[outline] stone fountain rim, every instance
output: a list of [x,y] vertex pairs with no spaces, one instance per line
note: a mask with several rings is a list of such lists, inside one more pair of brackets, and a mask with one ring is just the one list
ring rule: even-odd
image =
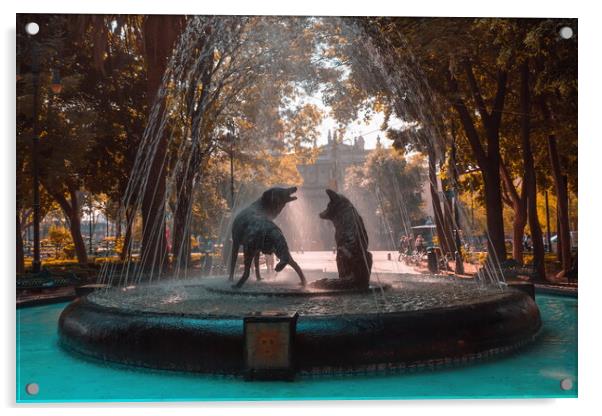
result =
[[375,291],[389,291],[392,287],[392,285],[387,283],[382,283],[370,284],[369,288],[349,289],[316,289],[316,291],[309,292],[299,291],[277,291],[271,292],[247,291],[243,288],[239,289],[234,289],[214,287],[201,283],[197,285],[183,285],[186,286],[200,286],[209,292],[227,295],[240,296],[256,296],[279,297],[309,297],[332,296],[337,296],[361,294],[366,294]]
[[[488,351],[502,351],[533,339],[542,326],[537,306],[531,297],[517,290],[509,289],[499,294],[480,297],[476,302],[420,310],[336,315],[299,315],[295,345],[296,367],[299,372],[328,368],[356,368],[384,363],[411,363],[471,356],[489,355]],[[244,346],[243,317],[250,315],[228,316],[134,311],[96,304],[83,296],[66,307],[59,320],[59,344],[67,350],[88,357],[126,365],[192,373],[239,374],[244,372],[243,352]]]
[[[482,294],[472,300],[446,306],[441,306],[402,311],[347,313],[323,314],[313,314],[299,313],[299,319],[305,320],[327,318],[334,319],[367,318],[389,316],[393,317],[398,315],[406,317],[412,314],[438,313],[443,311],[450,312],[461,310],[472,307],[498,303],[502,301],[508,301],[512,294],[521,293],[516,289],[507,288],[497,293]],[[242,320],[247,316],[252,316],[253,313],[230,315],[225,313],[221,314],[193,313],[162,311],[126,308],[104,305],[89,299],[89,295],[75,299],[72,304],[77,302],[88,307],[117,314],[129,316],[138,316],[172,317],[193,318],[199,320]],[[337,295],[355,295],[363,293],[368,293],[371,289],[361,292],[351,292],[345,293],[337,292]],[[334,296],[331,294],[323,294],[321,292],[318,296]],[[257,294],[253,296],[265,296],[269,297],[269,295]],[[268,307],[266,309],[274,310]],[[262,312],[258,310],[255,313]]]

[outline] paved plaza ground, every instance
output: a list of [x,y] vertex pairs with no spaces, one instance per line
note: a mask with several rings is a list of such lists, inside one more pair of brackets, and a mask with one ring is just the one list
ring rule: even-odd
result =
[[[337,272],[336,261],[336,254],[331,251],[307,251],[303,253],[297,252],[291,253],[303,270],[320,270],[328,272]],[[373,264],[372,271],[384,273],[415,273],[413,267],[406,265],[402,262],[397,261],[398,253],[389,251],[371,251],[373,256]],[[387,259],[390,252],[391,260]]]

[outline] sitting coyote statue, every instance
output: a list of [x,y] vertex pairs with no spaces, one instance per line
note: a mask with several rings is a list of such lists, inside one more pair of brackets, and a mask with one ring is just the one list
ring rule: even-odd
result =
[[311,286],[327,289],[367,289],[369,285],[372,264],[373,262],[372,255],[368,250],[368,236],[362,219],[353,205],[346,197],[327,188],[326,192],[329,197],[329,202],[325,211],[319,214],[320,218],[332,221],[335,227],[336,259],[339,279],[323,279],[313,282]]

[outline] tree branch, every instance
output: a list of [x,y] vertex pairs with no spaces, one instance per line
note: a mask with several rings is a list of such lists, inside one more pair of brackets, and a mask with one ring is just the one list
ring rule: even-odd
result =
[[453,77],[449,71],[448,74],[448,82],[451,94],[450,100],[451,104],[458,114],[462,123],[467,138],[472,149],[478,164],[482,169],[488,164],[487,155],[480,141],[479,135],[465,103],[459,95],[457,82]]
[[518,193],[514,185],[507,168],[502,159],[500,162],[500,173],[504,187],[507,191],[513,203],[520,204],[521,198]]
[[469,86],[472,93],[475,101],[477,105],[478,110],[483,120],[485,125],[488,125],[490,120],[490,115],[488,112],[477,82],[475,78],[473,68],[471,63],[467,58],[463,63]]
[[496,96],[494,102],[490,120],[492,124],[495,129],[499,129],[505,101],[508,72],[504,70],[500,70],[498,73],[497,82],[497,91]]

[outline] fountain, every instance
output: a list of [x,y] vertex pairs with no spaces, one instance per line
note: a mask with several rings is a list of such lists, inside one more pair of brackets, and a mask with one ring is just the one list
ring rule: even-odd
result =
[[[103,361],[150,368],[218,374],[256,374],[254,370],[283,370],[285,374],[303,373],[318,374],[342,371],[377,371],[463,363],[514,349],[533,339],[541,325],[538,308],[530,295],[507,286],[497,271],[494,259],[487,264],[479,281],[431,275],[408,275],[378,271],[368,249],[368,237],[360,216],[349,200],[332,190],[328,195],[333,203],[346,199],[353,219],[338,220],[330,209],[307,221],[332,220],[336,230],[338,273],[307,269],[298,275],[310,284],[300,287],[297,274],[286,268],[274,279],[266,278],[231,287],[232,265],[229,273],[214,273],[210,276],[191,276],[184,257],[174,252],[174,264],[167,279],[159,261],[151,261],[152,267],[146,270],[129,265],[120,271],[106,264],[100,280],[114,287],[96,291],[71,303],[62,313],[59,322],[59,341],[66,350]],[[170,131],[165,148],[173,149],[163,162],[169,169],[164,201],[175,201],[174,212],[184,211],[184,231],[189,229],[191,208],[189,195],[198,179],[196,173],[210,147],[207,143],[181,139],[189,133],[192,138],[203,121],[197,114],[214,90],[198,92],[189,87],[208,75],[203,63],[209,56],[214,59],[217,46],[229,50],[237,36],[248,36],[249,42],[265,41],[258,33],[244,33],[244,22],[251,18],[223,17],[199,17],[191,20],[174,52],[141,144],[123,206],[140,209],[143,191],[150,185],[149,177],[161,138],[169,127],[168,112],[161,104],[169,93],[171,103],[199,102],[190,113],[192,132]],[[372,62],[369,69],[401,97],[414,87],[429,90],[414,77],[401,80],[384,70],[386,59],[367,41],[365,50]],[[158,211],[162,217],[145,226],[144,232],[160,235],[165,223],[165,212]],[[251,265],[264,245],[258,244],[253,251],[245,252],[245,280],[249,276]],[[249,244],[237,225],[233,227],[233,246]],[[283,206],[261,219],[263,227],[270,227]],[[155,258],[157,249],[144,247],[139,262]],[[435,125],[422,107],[418,111],[412,110],[427,126]],[[347,250],[344,239],[357,239],[359,251]],[[363,30],[342,20],[342,28],[352,32]],[[358,39],[367,39],[364,32],[353,35]],[[345,284],[332,284],[350,277]],[[279,256],[286,254],[271,247]],[[230,257],[236,263],[235,250]]]
[[[244,358],[245,344],[243,320],[264,311],[299,314],[294,341],[294,364],[296,371],[305,372],[406,367],[464,362],[510,350],[530,341],[540,328],[539,312],[532,298],[515,289],[478,288],[472,283],[441,282],[439,277],[389,276],[390,288],[382,293],[377,289],[364,292],[350,291],[346,293],[315,289],[299,290],[293,282],[253,284],[246,291],[228,292],[225,275],[214,278],[122,288],[99,291],[75,301],[64,310],[59,323],[61,344],[69,350],[106,361],[144,367],[195,372],[241,374],[245,372]],[[317,278],[307,273],[308,281]]]

